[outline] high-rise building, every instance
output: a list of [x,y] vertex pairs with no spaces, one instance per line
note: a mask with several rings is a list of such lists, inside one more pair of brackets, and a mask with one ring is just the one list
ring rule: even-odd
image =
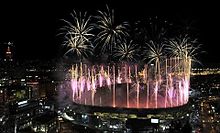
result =
[[[13,53],[12,55],[11,45],[8,45],[8,46],[5,52],[5,57],[4,61],[13,61]],[[11,44],[10,41],[9,44]]]

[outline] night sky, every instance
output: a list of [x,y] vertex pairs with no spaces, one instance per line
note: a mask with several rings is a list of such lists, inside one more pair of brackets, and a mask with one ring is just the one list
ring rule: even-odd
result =
[[218,31],[220,26],[219,14],[220,10],[216,3],[200,3],[199,1],[194,3],[185,1],[179,1],[175,3],[169,2],[170,3],[152,2],[154,3],[142,0],[130,0],[118,2],[113,2],[109,0],[91,0],[90,2],[83,0],[75,1],[77,0],[68,1],[53,2],[55,1],[45,2],[41,1],[21,2],[0,3],[0,43],[11,41],[13,42],[16,48],[16,54],[19,59],[52,59],[60,56],[60,41],[56,35],[58,34],[58,30],[61,26],[61,21],[59,20],[68,18],[73,9],[80,11],[87,11],[91,14],[95,14],[97,10],[106,10],[106,3],[111,8],[115,9],[116,16],[116,20],[128,21],[139,20],[152,16],[158,16],[175,20],[178,19],[188,19],[193,20],[193,27],[195,27],[197,32],[199,41],[203,44],[202,50],[207,51],[199,57],[203,64],[215,62],[219,63],[219,35]]

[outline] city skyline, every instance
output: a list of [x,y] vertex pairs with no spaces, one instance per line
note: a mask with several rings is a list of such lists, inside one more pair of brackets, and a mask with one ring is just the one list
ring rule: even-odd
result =
[[210,63],[218,63],[218,53],[217,44],[218,40],[216,32],[218,31],[218,20],[215,20],[215,18],[219,9],[215,8],[212,4],[205,5],[197,3],[191,3],[187,6],[187,2],[180,5],[177,3],[159,4],[155,2],[155,3],[144,4],[143,2],[136,3],[132,2],[113,2],[109,1],[95,2],[88,2],[82,1],[80,2],[69,2],[63,3],[59,2],[49,3],[40,2],[12,4],[2,4],[5,5],[1,10],[2,21],[0,22],[1,26],[0,25],[1,29],[0,33],[1,37],[0,43],[12,41],[16,47],[16,54],[19,58],[23,59],[29,58],[50,59],[60,57],[61,55],[60,50],[61,52],[61,42],[57,34],[59,33],[59,29],[61,25],[61,19],[68,19],[69,15],[73,10],[82,11],[82,12],[86,11],[90,14],[94,14],[98,10],[105,10],[106,4],[111,8],[115,10],[116,15],[116,19],[120,21],[136,21],[147,18],[156,16],[166,18],[164,19],[173,20],[177,19],[184,20],[189,20],[189,22],[193,22],[192,24],[192,28],[195,28],[198,34],[198,38],[199,42],[203,44],[202,46],[202,50],[207,52],[200,55],[200,59],[203,64]]
[[203,133],[212,132],[220,132],[220,68],[218,42],[219,21],[218,16],[219,9],[215,3],[210,3],[181,1],[173,2],[119,0],[121,1],[105,0],[96,0],[90,1],[86,0],[56,1],[37,1],[7,2],[0,3],[0,132],[21,133],[35,133],[40,132],[44,133],[85,132],[122,132],[126,133],[137,132],[153,132],[157,133],[164,132],[169,133],[178,132],[182,133],[195,132]]

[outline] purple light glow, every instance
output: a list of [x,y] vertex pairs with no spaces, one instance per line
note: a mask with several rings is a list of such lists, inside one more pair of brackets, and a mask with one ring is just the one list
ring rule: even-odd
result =
[[[81,104],[83,103],[87,105],[100,106],[120,107],[127,108],[165,108],[179,106],[186,104],[188,102],[189,94],[189,90],[190,72],[191,66],[190,59],[170,58],[160,64],[160,66],[152,65],[147,65],[142,66],[134,65],[123,64],[107,65],[96,65],[90,66],[82,63],[73,65],[71,71],[71,78],[70,82],[72,91],[72,98],[74,102]],[[161,72],[155,71],[159,67]]]

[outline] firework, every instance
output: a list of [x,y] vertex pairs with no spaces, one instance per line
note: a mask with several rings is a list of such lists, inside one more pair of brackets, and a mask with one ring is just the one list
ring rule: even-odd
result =
[[[120,24],[115,24],[114,14],[114,10],[110,10],[107,6],[107,12],[98,11],[98,16],[95,16],[96,24],[91,24],[91,16],[80,13],[78,14],[74,11],[71,15],[73,18],[73,23],[65,20],[64,21],[67,25],[61,28],[64,39],[63,45],[68,49],[65,54],[72,54],[82,60],[83,58],[93,54],[94,47],[92,43],[96,44],[97,50],[101,49],[100,55],[105,54],[109,57],[113,57],[122,63],[115,64],[113,63],[97,65],[89,65],[81,63],[72,65],[70,85],[73,93],[72,95],[73,101],[80,104],[85,103],[85,105],[102,106],[136,108],[163,108],[179,106],[188,103],[191,63],[191,59],[194,59],[198,52],[199,46],[196,39],[191,39],[188,35],[168,39],[167,27],[163,27],[162,25],[153,23],[154,21],[150,20],[149,25],[142,27],[141,23],[137,22],[138,27],[134,31],[138,33],[134,35],[134,38],[129,38],[130,41],[126,41],[129,37],[128,30],[129,25],[126,21]],[[138,56],[139,48],[141,48],[144,59],[149,64],[142,64],[140,65],[129,63],[136,61]],[[143,43],[147,44],[142,47],[138,45]],[[91,34],[94,29],[96,34]],[[165,21],[165,25],[169,22]],[[159,21],[156,16],[156,21]]]
[[80,38],[76,39],[74,36],[70,35],[69,36],[65,36],[65,42],[64,40],[63,45],[67,47],[68,49],[66,53],[65,51],[65,54],[63,55],[65,55],[71,52],[73,53],[73,55],[81,59],[84,57],[88,57],[89,53],[91,55],[93,52],[93,46],[88,43],[86,43],[86,41],[82,39],[78,39]]
[[100,15],[96,16],[97,21],[97,25],[96,26],[99,30],[99,32],[96,39],[95,38],[95,42],[97,42],[97,46],[100,45],[101,45],[101,52],[104,53],[109,50],[110,52],[111,53],[112,53],[113,47],[118,43],[124,40],[128,35],[127,27],[130,25],[126,22],[121,23],[123,24],[117,24],[115,23],[114,14],[114,10],[110,10],[107,5],[107,12],[98,11],[99,14]]
[[83,13],[79,12],[77,15],[76,11],[73,11],[73,13],[71,13],[73,20],[72,22],[64,20],[63,21],[67,24],[61,28],[61,31],[63,31],[59,34],[63,34],[65,39],[63,43],[63,45],[67,47],[69,49],[65,52],[64,56],[65,55],[71,52],[76,57],[82,59],[83,57],[87,57],[93,53],[93,46],[91,42],[92,37],[94,36],[91,32],[94,28],[94,27],[91,22],[91,16],[88,16],[87,13]]
[[198,53],[198,49],[200,49],[201,44],[198,44],[198,43],[197,39],[192,39],[187,35],[183,36],[181,36],[168,40],[167,49],[171,54],[171,56],[176,57],[183,58],[181,59],[186,59],[190,57],[192,60],[198,62],[197,58],[196,60],[196,56]]
[[137,52],[138,46],[137,44],[133,43],[132,39],[129,43],[125,42],[119,44],[116,48],[114,52],[114,56],[115,58],[119,58],[119,61],[133,61],[137,60],[134,58],[137,56]]
[[66,20],[62,20],[68,25],[63,26],[61,29],[61,31],[65,31],[60,33],[62,34],[69,35],[69,34],[72,35],[73,39],[79,40],[77,39],[82,39],[82,41],[86,42],[90,42],[90,39],[95,35],[90,32],[94,29],[93,23],[92,25],[91,20],[91,16],[88,16],[86,12],[83,15],[80,11],[77,15],[76,11],[73,11],[73,13],[71,13],[71,15],[73,19],[73,21],[71,22]]
[[148,41],[150,42],[146,43],[147,46],[143,48],[145,49],[143,53],[147,53],[144,55],[144,60],[148,60],[148,63],[150,63],[154,61],[157,62],[163,57],[165,56],[164,53],[164,49],[165,45],[163,44],[154,43],[153,41]]
[[[129,64],[94,65],[78,64],[74,64],[71,69],[71,80],[66,82],[70,85],[73,93],[72,98],[75,103],[96,106],[103,106],[133,108],[163,108],[179,106],[186,104],[188,102],[190,78],[187,75],[191,73],[187,73],[190,68],[190,62],[184,60],[180,60],[180,63],[175,64],[173,59],[168,59],[169,65],[165,64],[167,62],[161,62],[161,65],[166,67],[165,69],[161,69],[161,74],[168,69],[170,70],[164,75],[161,76],[161,81],[151,75],[155,72],[154,71],[149,64],[145,64],[146,77],[142,77],[144,76],[139,73],[143,70],[141,66]],[[184,68],[179,71],[175,71],[175,69],[170,69],[170,67],[174,67],[183,64]]]

